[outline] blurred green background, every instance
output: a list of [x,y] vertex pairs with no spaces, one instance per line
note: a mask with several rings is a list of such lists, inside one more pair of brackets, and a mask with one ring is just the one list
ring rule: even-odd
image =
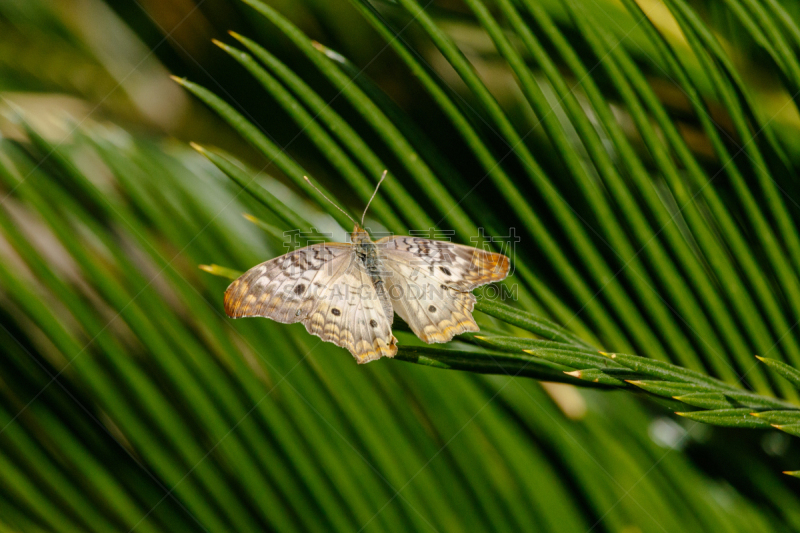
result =
[[[359,367],[348,353],[307,334],[303,326],[225,318],[221,298],[228,281],[197,269],[202,264],[242,270],[285,252],[282,232],[303,224],[343,240],[349,227],[301,181],[307,173],[352,213],[360,213],[383,167],[391,173],[368,217],[370,227],[404,233],[413,229],[455,230],[455,241],[516,231],[521,239],[513,253],[515,307],[555,320],[594,346],[673,362],[759,393],[797,402],[798,392],[756,363],[756,353],[800,366],[800,220],[798,91],[800,87],[800,5],[790,1],[578,0],[273,1],[258,6],[231,0],[2,0],[0,15],[0,529],[10,531],[486,531],[800,531],[799,481],[780,472],[800,469],[800,445],[784,431],[711,427],[675,416],[685,405],[635,394],[516,377],[449,371],[389,359]],[[476,312],[484,332],[525,336],[526,332]],[[217,166],[187,143],[199,144],[233,167]],[[420,344],[398,323],[400,346]]]

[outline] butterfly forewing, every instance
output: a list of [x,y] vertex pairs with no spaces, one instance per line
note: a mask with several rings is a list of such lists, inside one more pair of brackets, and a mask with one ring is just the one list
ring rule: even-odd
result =
[[231,284],[226,291],[224,300],[226,313],[233,318],[256,316],[268,317],[283,323],[293,323],[303,320],[305,314],[296,312],[302,306],[317,295],[338,271],[349,262],[351,251],[349,245],[334,243],[312,245],[296,250],[253,267]]
[[394,263],[406,263],[426,271],[429,276],[450,287],[465,291],[471,290],[482,285],[502,280],[509,274],[509,259],[504,255],[477,248],[444,241],[439,241],[416,237],[402,236],[394,236],[382,239],[376,242],[381,257]]

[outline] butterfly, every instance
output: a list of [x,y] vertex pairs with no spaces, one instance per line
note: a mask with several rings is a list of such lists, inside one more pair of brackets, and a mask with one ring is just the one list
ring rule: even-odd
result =
[[469,246],[411,236],[390,236],[374,242],[363,226],[364,216],[381,183],[386,176],[384,172],[362,216],[360,225],[356,222],[349,242],[312,244],[260,264],[247,271],[227,288],[224,298],[225,312],[231,317],[267,317],[281,323],[302,322],[309,333],[349,350],[359,364],[385,357],[393,357],[397,352],[397,340],[391,332],[395,311],[425,343],[443,343],[464,332],[476,332],[480,329],[471,314],[477,298],[470,291],[479,286],[504,279],[509,272],[509,259],[504,255]]

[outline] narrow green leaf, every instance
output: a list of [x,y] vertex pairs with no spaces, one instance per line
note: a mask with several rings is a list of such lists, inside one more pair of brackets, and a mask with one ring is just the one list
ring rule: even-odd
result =
[[629,383],[643,389],[648,392],[659,396],[670,397],[670,398],[684,394],[689,394],[703,392],[710,392],[714,389],[708,386],[691,383],[645,380],[628,380]]
[[772,424],[793,424],[800,423],[800,410],[773,410],[769,411],[753,412],[752,416],[762,419]]
[[538,349],[533,350],[524,350],[524,352],[543,359],[562,365],[577,369],[626,368],[615,362],[594,353],[577,353],[573,351],[545,350]]
[[[285,231],[254,216],[247,213],[243,213],[244,218],[264,231],[267,235],[271,237],[277,242],[283,244],[285,241]],[[301,240],[305,239],[303,235],[298,236]]]
[[610,376],[602,371],[593,369],[582,369],[584,370],[567,371],[563,372],[568,375],[584,381],[606,385],[620,387],[624,387],[626,382]]
[[800,437],[800,422],[796,423],[790,424],[773,424],[773,427],[787,433],[791,434],[791,435]]
[[746,407],[751,408],[768,408],[772,409],[781,408],[786,408],[787,404],[778,400],[767,398],[744,392],[727,392],[703,392],[683,394],[674,397],[675,399],[693,406],[709,409],[722,409]]
[[586,352],[586,348],[577,346],[571,343],[560,342],[528,338],[497,335],[488,336],[484,335],[474,335],[472,338],[477,344],[488,347],[511,351],[520,351],[528,349],[549,349],[565,351],[573,351],[581,353]]
[[728,427],[759,429],[772,427],[769,422],[755,418],[750,414],[752,410],[745,408],[740,409],[725,409],[706,411],[676,412],[677,415],[696,421],[713,425]]
[[425,346],[404,346],[400,345],[395,359],[397,360],[425,365],[443,369],[462,370],[486,374],[496,374],[514,377],[530,377],[544,381],[551,381],[584,385],[594,385],[590,383],[565,375],[563,370],[569,370],[562,365],[553,365],[540,359],[519,354],[512,356],[505,352],[469,351],[444,349]]
[[642,357],[624,354],[599,352],[622,365],[644,375],[664,379],[670,381],[683,381],[710,386],[716,389],[732,390],[737,391],[741,389],[702,374],[698,372],[680,367],[664,362]]
[[554,323],[526,311],[519,310],[504,304],[484,298],[477,300],[475,309],[544,338],[550,340],[568,343],[576,346],[594,349],[589,344],[570,332]]
[[219,266],[214,264],[209,265],[199,265],[200,269],[213,275],[224,278],[234,280],[241,276],[242,272],[237,270]]
[[800,371],[780,361],[773,359],[757,356],[756,357],[757,359],[765,364],[770,368],[774,370],[796,387],[800,389]]

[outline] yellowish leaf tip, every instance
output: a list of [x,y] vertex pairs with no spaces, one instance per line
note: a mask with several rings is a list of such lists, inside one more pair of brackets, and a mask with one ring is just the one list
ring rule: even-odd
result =
[[632,384],[639,387],[642,382],[641,380],[623,380],[626,382]]
[[538,355],[532,350],[523,350],[524,353],[527,353],[531,355]]
[[756,417],[760,417],[760,414],[757,412],[751,412],[753,413],[749,413],[749,415]]
[[564,374],[572,376],[579,379],[581,378],[581,371],[579,370],[576,370],[572,371],[563,371]]
[[675,412],[676,415],[681,416],[685,416],[688,414],[685,412]]
[[202,146],[194,142],[190,142],[189,145],[195,150],[201,153],[205,153],[206,151]]
[[214,38],[211,39],[211,40],[213,44],[224,50],[228,50],[230,47],[226,44]]
[[186,78],[181,78],[177,76],[173,75],[170,75],[170,78],[181,85],[185,85]]
[[218,265],[212,264],[210,265],[198,265],[198,268],[202,270],[215,276],[233,280],[241,276],[241,272],[226,267],[222,267]]
[[484,336],[480,336],[476,335],[473,337],[479,339],[483,340],[487,340],[488,338]]
[[777,429],[782,429],[783,425],[775,424],[771,424],[771,426]]
[[229,30],[228,33],[233,37],[238,40],[242,40],[242,36],[236,32],[232,30]]
[[765,358],[757,355],[755,356],[759,361],[764,362],[765,360]]
[[324,52],[326,48],[326,47],[317,41],[316,40],[312,40],[311,43],[314,48],[320,51]]

